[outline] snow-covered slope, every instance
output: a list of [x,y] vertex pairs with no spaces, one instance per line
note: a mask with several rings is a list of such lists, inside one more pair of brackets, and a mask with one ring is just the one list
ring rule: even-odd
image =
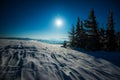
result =
[[104,59],[96,58],[85,53],[79,52],[74,50],[68,49],[63,48],[58,45],[53,45],[35,41],[14,40],[1,39],[0,40],[0,80],[119,80],[120,78],[120,68],[105,60]]

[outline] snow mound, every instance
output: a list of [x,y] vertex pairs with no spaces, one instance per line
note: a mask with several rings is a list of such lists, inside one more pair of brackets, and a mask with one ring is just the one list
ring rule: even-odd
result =
[[119,80],[120,78],[120,68],[109,62],[103,59],[99,59],[89,55],[85,53],[79,52],[74,50],[68,49],[63,48],[58,45],[53,45],[45,43],[34,41],[18,40],[14,40],[0,39],[0,80]]

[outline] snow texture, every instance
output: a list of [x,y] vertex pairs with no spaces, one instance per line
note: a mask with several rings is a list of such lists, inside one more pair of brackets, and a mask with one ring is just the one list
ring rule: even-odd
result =
[[120,80],[120,67],[117,66],[106,60],[99,58],[95,58],[95,57],[88,54],[70,49],[66,49],[59,46],[61,45],[55,45],[39,42],[36,41],[14,40],[0,39],[0,80]]

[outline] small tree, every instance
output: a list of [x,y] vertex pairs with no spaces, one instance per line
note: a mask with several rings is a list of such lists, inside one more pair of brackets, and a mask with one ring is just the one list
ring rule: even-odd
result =
[[75,35],[75,28],[73,24],[72,27],[71,32],[69,32],[70,43],[73,48],[76,44],[76,42],[75,38],[76,40]]
[[66,48],[67,46],[67,41],[64,41],[63,46],[64,47]]

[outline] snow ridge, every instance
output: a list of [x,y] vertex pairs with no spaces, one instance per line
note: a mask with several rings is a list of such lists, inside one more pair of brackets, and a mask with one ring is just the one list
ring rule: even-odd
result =
[[98,59],[85,53],[79,52],[74,50],[68,49],[63,48],[58,45],[53,45],[45,43],[35,41],[15,40],[0,39],[0,80],[119,80],[120,78],[120,68],[107,61],[103,59]]

